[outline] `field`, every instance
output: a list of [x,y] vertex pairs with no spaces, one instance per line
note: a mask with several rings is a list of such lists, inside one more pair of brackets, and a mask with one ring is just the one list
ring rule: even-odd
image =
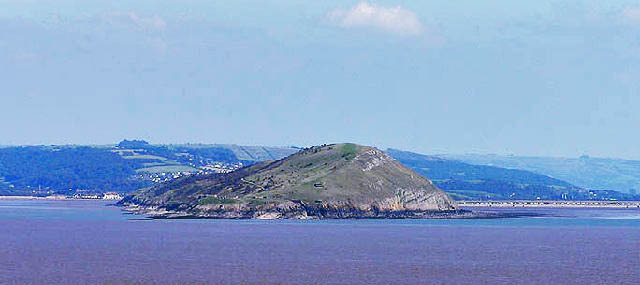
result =
[[165,173],[186,172],[196,172],[199,170],[198,169],[191,167],[183,165],[166,165],[164,166],[155,166],[138,169],[137,168],[136,172],[141,173],[141,172],[152,173]]

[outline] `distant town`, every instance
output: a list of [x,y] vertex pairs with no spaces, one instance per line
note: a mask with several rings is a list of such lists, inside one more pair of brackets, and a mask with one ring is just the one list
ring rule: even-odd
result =
[[54,194],[46,196],[0,196],[0,199],[25,199],[29,200],[33,199],[40,200],[113,200],[115,201],[120,200],[124,197],[121,193],[113,192],[106,192],[104,193],[77,193],[73,195]]

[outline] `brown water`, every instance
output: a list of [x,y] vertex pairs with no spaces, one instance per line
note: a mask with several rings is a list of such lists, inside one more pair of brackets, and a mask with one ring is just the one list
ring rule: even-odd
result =
[[106,207],[104,202],[91,201],[0,201],[0,284],[125,284],[129,283],[194,284],[248,283],[263,284],[442,284],[640,284],[640,214],[638,210],[550,209],[539,210],[565,217],[488,220],[371,220],[314,221],[143,220],[131,220],[138,217],[122,214],[117,207]]

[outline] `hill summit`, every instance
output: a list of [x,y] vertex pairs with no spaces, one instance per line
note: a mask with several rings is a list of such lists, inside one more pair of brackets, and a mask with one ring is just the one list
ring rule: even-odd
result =
[[445,216],[457,212],[456,203],[445,193],[434,186],[427,178],[423,177],[376,148],[347,143],[317,146],[305,149],[281,160],[263,162],[248,166],[229,173],[189,176],[135,192],[122,200],[120,204],[136,211],[163,217],[251,218],[412,218]]

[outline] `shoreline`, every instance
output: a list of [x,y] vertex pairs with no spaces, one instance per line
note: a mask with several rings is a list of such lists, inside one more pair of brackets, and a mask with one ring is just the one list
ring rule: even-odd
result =
[[476,218],[476,215],[472,211],[463,209],[434,211],[365,211],[351,208],[339,209],[326,209],[322,210],[314,209],[310,209],[287,211],[282,211],[281,209],[243,210],[229,210],[205,212],[191,211],[169,210],[151,206],[131,204],[115,204],[121,207],[124,211],[147,217],[151,219],[214,219],[261,220],[317,220],[350,219],[449,219]]
[[37,196],[0,196],[0,200],[37,200],[60,201],[118,201],[120,200],[110,199],[80,199],[71,197],[61,196],[47,196],[43,197]]
[[[620,209],[631,209],[636,208],[640,209],[640,201],[567,201],[545,200],[535,200],[483,201],[464,200],[460,201],[456,201],[459,207],[472,208],[597,208]],[[57,195],[53,196],[0,196],[0,200],[34,200],[57,201],[89,201],[93,200],[106,201],[121,201],[116,199],[80,199],[66,196]],[[163,213],[158,216],[162,216],[168,213]]]
[[524,212],[510,213],[495,212],[485,209],[479,211],[461,208],[454,210],[428,211],[399,211],[377,212],[373,214],[369,212],[360,212],[356,211],[345,215],[348,211],[344,211],[326,212],[321,214],[315,211],[299,213],[270,211],[258,213],[251,213],[240,211],[228,211],[221,213],[196,213],[185,211],[179,211],[162,209],[157,207],[130,204],[126,205],[118,205],[126,212],[143,216],[149,219],[221,219],[244,220],[386,220],[384,219],[393,220],[402,219],[411,220],[434,219],[493,219],[516,218],[539,217],[545,216],[545,214]]
[[511,201],[456,201],[459,207],[469,207],[498,208],[618,208],[622,209],[633,208],[640,208],[640,201],[564,201],[542,200],[515,200]]
[[0,196],[0,200],[73,200],[72,198],[60,197],[55,197],[47,196],[43,197],[39,196]]

